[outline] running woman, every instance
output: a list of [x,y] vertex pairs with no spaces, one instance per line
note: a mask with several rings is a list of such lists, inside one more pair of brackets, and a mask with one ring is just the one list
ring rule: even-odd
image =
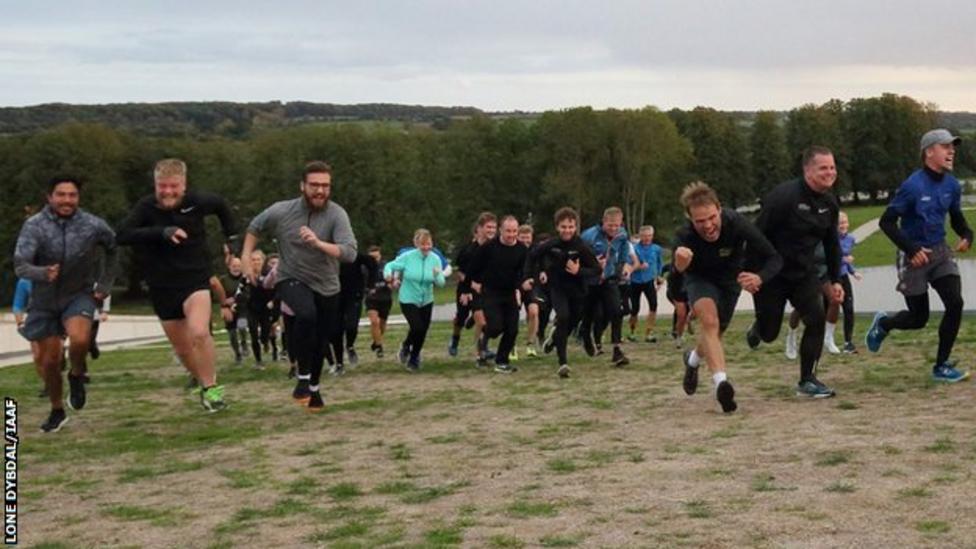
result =
[[248,331],[248,322],[246,314],[243,314],[246,305],[242,303],[238,305],[236,297],[239,289],[244,282],[242,278],[241,262],[240,258],[232,257],[227,260],[228,272],[218,278],[227,297],[221,305],[221,314],[235,359],[235,363],[240,364],[246,352]]
[[[280,258],[275,289],[282,302],[283,313],[286,306],[293,314],[293,320],[286,330],[289,334],[289,356],[296,358],[298,365],[298,380],[291,396],[298,402],[306,405],[309,412],[321,411],[324,407],[320,384],[327,348],[335,330],[339,330],[339,261],[350,262],[355,259],[357,244],[347,213],[340,205],[331,200],[332,186],[332,166],[320,160],[305,164],[300,185],[301,196],[294,199],[276,202],[252,219],[245,237],[242,256],[248,256],[255,248],[263,232],[272,235],[278,242]],[[246,262],[243,275],[250,280],[255,279],[257,275]]]
[[912,173],[901,185],[882,216],[880,223],[881,229],[899,249],[897,261],[899,281],[896,289],[903,294],[908,308],[890,317],[884,312],[877,312],[866,336],[866,345],[871,352],[878,352],[883,341],[892,330],[915,330],[923,328],[928,322],[930,310],[928,287],[932,287],[942,300],[945,310],[938,330],[939,342],[931,376],[937,382],[954,383],[967,379],[970,373],[956,368],[956,363],[949,360],[960,326],[964,304],[961,292],[961,277],[951,249],[946,240],[945,222],[948,215],[952,229],[960,238],[954,251],[966,252],[972,244],[974,234],[961,210],[961,185],[952,173],[956,149],[962,140],[944,129],[935,129],[923,135],[920,144],[923,167]]
[[[741,290],[755,294],[765,282],[774,277],[782,266],[782,260],[768,240],[747,220],[731,209],[723,209],[715,192],[704,182],[693,182],[684,188],[680,200],[689,220],[688,224],[677,232],[674,254],[674,269],[684,274],[690,304],[700,321],[697,346],[684,354],[685,372],[682,389],[689,395],[696,393],[698,382],[698,367],[703,359],[712,371],[716,397],[724,413],[732,413],[738,408],[734,398],[735,391],[727,376],[725,355],[721,339],[732,318]],[[756,272],[746,271],[743,266],[747,251],[758,260],[760,267]]]
[[834,338],[834,332],[840,311],[842,308],[844,319],[843,329],[845,342],[841,352],[847,354],[857,354],[857,350],[852,340],[855,320],[853,288],[850,279],[861,280],[863,276],[855,269],[854,262],[853,249],[856,244],[856,238],[849,233],[849,221],[846,212],[839,212],[839,218],[838,231],[842,257],[840,282],[844,290],[844,300],[840,307],[832,303],[827,312],[826,338],[833,342]]
[[433,305],[433,285],[444,287],[445,278],[439,258],[431,252],[433,242],[431,234],[427,229],[416,229],[413,239],[415,249],[399,256],[384,266],[383,275],[394,288],[399,288],[399,298],[401,309],[408,322],[409,330],[406,338],[401,345],[399,353],[399,360],[410,372],[419,372],[421,365],[421,353],[431,321]]
[[[117,263],[116,235],[103,219],[79,208],[82,183],[76,177],[54,177],[47,184],[47,206],[25,221],[18,236],[14,256],[14,265],[17,276],[31,281],[32,287],[26,318],[21,329],[22,336],[38,346],[35,355],[51,405],[49,417],[41,426],[42,432],[58,432],[68,420],[64,409],[62,372],[63,337],[67,335],[70,362],[68,406],[79,411],[86,405],[86,391],[84,383],[92,322],[96,313],[96,301],[109,296]],[[106,260],[103,267],[97,259],[96,252],[99,247],[103,248]]]
[[185,368],[199,384],[201,404],[206,411],[215,412],[225,408],[224,387],[217,384],[215,345],[210,331],[211,309],[211,279],[213,272],[207,247],[206,216],[216,215],[220,222],[226,242],[236,240],[237,228],[229,206],[218,194],[187,190],[187,166],[182,160],[171,158],[158,161],[154,169],[155,192],[139,200],[119,228],[118,244],[133,246],[145,277],[153,308],[177,356]]

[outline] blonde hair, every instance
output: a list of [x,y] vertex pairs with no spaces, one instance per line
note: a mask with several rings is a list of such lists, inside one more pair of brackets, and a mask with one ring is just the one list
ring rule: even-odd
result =
[[187,167],[184,161],[176,158],[167,158],[159,161],[155,164],[154,171],[154,179],[157,180],[170,177],[181,177],[185,178],[187,173]]
[[426,241],[432,241],[432,236],[430,231],[424,228],[420,228],[415,231],[413,238],[413,242],[415,247],[419,247],[419,243]]
[[532,225],[528,224],[521,224],[518,229],[518,233],[519,235],[524,234],[530,234],[534,233],[534,229]]
[[680,197],[680,201],[686,212],[689,213],[691,208],[704,205],[713,204],[717,207],[722,207],[717,195],[711,187],[702,181],[695,181],[684,187]]
[[621,208],[614,206],[605,209],[603,213],[603,219],[605,220],[609,218],[623,217],[623,212]]

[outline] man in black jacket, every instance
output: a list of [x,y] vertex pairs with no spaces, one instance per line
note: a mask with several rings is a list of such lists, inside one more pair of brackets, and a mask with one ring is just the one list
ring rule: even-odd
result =
[[840,270],[840,250],[837,230],[839,207],[836,198],[829,192],[836,180],[836,166],[832,152],[825,147],[813,146],[805,151],[802,159],[803,177],[779,184],[765,196],[756,225],[773,245],[783,260],[783,267],[778,276],[765,282],[754,296],[756,320],[747,334],[748,344],[754,349],[761,341],[770,342],[778,338],[787,299],[800,312],[805,328],[800,348],[800,378],[796,391],[797,397],[826,398],[834,396],[835,392],[816,378],[815,372],[822,350],[826,319],[821,285],[816,272],[815,251],[818,243],[822,243],[825,251],[829,280],[833,289],[832,301],[839,303],[843,301],[843,289],[839,282]]

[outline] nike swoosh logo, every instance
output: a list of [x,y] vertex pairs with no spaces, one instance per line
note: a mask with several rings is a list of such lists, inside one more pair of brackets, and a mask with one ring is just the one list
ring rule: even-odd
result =
[[184,214],[188,213],[194,209],[195,209],[195,206],[193,206],[186,208],[182,208],[180,209],[180,213]]

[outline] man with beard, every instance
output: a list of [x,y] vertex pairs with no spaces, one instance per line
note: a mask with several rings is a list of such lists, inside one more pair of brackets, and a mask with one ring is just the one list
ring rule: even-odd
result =
[[[327,348],[339,326],[339,262],[351,262],[356,258],[357,245],[346,211],[330,199],[332,187],[332,167],[323,161],[311,161],[305,167],[300,185],[301,197],[272,204],[252,220],[245,237],[242,255],[246,257],[254,250],[261,233],[268,232],[278,241],[280,257],[275,288],[283,307],[287,306],[294,314],[290,338],[289,353],[297,358],[299,374],[293,397],[296,401],[306,404],[309,411],[320,411],[324,406],[319,385]],[[249,278],[257,277],[246,262],[243,274]]]
[[206,216],[217,215],[227,243],[236,238],[237,228],[229,207],[220,195],[187,189],[187,166],[182,160],[171,158],[158,161],[154,169],[155,192],[138,201],[119,229],[118,244],[133,246],[147,283],[153,308],[179,360],[199,384],[201,404],[206,411],[215,412],[226,408],[223,386],[217,386],[214,343],[210,330],[212,265],[207,249]]
[[[68,374],[69,388],[68,406],[76,410],[82,409],[86,402],[84,378],[87,369],[85,359],[89,351],[91,326],[96,312],[96,301],[108,296],[113,282],[117,255],[115,235],[104,220],[79,208],[81,183],[74,177],[55,177],[49,181],[47,189],[47,207],[25,221],[17,240],[14,257],[16,275],[32,282],[32,291],[21,333],[30,341],[37,344],[35,359],[51,404],[49,419],[41,425],[42,432],[56,432],[69,420],[64,410],[61,367],[63,354],[63,336],[67,335],[71,368]],[[105,265],[99,270],[96,255],[96,247],[102,247],[106,255]]]

